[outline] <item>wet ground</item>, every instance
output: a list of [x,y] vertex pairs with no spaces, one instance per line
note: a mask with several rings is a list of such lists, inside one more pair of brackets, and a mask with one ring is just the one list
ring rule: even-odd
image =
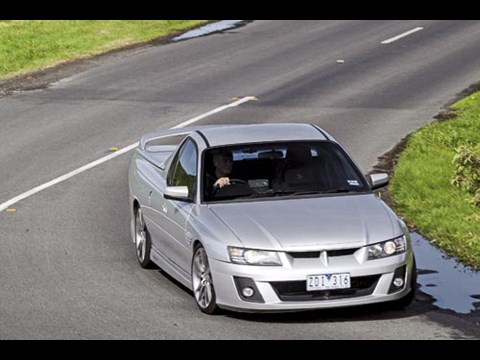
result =
[[439,308],[450,310],[462,314],[469,314],[474,312],[480,310],[480,273],[462,264],[456,260],[447,256],[440,250],[420,235],[416,233],[412,233],[412,242],[416,256],[418,269],[418,279],[417,281],[420,286],[420,291],[429,295],[434,299],[433,305]]
[[238,27],[246,24],[247,20],[222,20],[222,21],[211,23],[207,25],[201,27],[187,32],[177,37],[173,38],[173,41],[180,41],[207,35],[212,33],[219,32],[230,29]]

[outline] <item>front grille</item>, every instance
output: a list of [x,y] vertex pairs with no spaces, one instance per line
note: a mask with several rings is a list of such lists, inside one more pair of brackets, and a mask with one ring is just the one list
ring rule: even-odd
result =
[[372,294],[378,282],[380,275],[375,275],[373,276],[357,277],[351,278],[351,289],[346,289],[315,291],[311,292],[306,290],[306,281],[270,282],[271,285],[281,301],[290,302],[332,300],[358,297],[370,295]]
[[[296,259],[304,259],[319,258],[321,254],[321,251],[312,251],[310,252],[291,252],[287,253],[293,258]],[[352,255],[359,249],[357,247],[353,249],[328,250],[327,252],[327,256],[330,257],[336,257]]]
[[312,252],[292,252],[288,253],[292,258],[297,259],[302,259],[319,258],[321,253],[320,251],[314,251]]
[[336,257],[352,255],[359,249],[354,248],[356,249],[349,249],[335,250],[327,251],[329,257]]

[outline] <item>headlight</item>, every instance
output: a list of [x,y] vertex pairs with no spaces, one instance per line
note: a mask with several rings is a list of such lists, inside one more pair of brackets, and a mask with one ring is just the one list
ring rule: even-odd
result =
[[403,236],[398,238],[380,243],[373,245],[367,247],[368,253],[368,260],[371,260],[383,258],[396,255],[403,253],[407,250],[407,243],[406,238],[407,237]]
[[230,257],[231,262],[233,263],[245,265],[252,265],[275,266],[281,266],[282,264],[277,252],[247,249],[230,247],[228,249]]

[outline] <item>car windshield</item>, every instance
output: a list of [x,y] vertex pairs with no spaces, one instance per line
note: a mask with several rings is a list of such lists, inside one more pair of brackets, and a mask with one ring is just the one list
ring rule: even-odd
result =
[[[210,149],[205,152],[203,179],[203,192],[205,201],[227,201],[241,199],[255,199],[288,196],[300,196],[360,192],[365,192],[371,190],[359,170],[345,152],[335,143],[327,141],[315,142],[292,142],[269,144],[251,144],[240,146],[226,147]],[[216,184],[220,178],[228,178],[229,185],[220,186]]]

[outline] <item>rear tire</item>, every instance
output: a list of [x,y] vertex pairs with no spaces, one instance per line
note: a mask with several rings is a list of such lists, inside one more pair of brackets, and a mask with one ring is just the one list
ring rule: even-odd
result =
[[152,269],[156,267],[150,259],[151,247],[151,242],[150,235],[146,226],[141,208],[137,208],[135,211],[135,247],[136,251],[137,259],[141,267],[145,269]]

